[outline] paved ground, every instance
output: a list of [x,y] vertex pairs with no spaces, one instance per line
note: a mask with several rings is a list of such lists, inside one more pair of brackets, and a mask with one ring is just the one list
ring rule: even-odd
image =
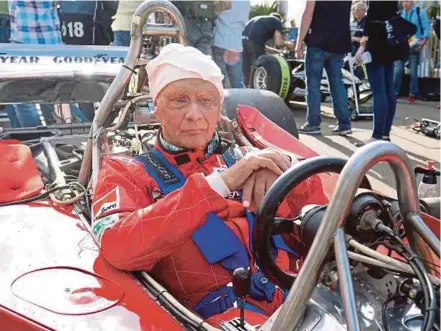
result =
[[[414,132],[407,127],[414,122],[413,117],[424,117],[440,121],[440,110],[436,108],[437,103],[418,101],[412,105],[408,105],[403,98],[398,101],[396,115],[391,135],[391,140],[406,151],[409,158],[413,166],[420,165],[426,165],[428,160],[432,160],[436,161],[436,167],[440,168],[440,140],[422,135]],[[361,120],[353,122],[353,135],[346,137],[335,136],[331,134],[331,130],[335,127],[336,121],[332,109],[329,104],[322,107],[322,136],[316,136],[300,135],[300,139],[310,147],[322,155],[329,155],[346,157],[350,157],[357,149],[354,143],[369,139],[372,131],[372,120]],[[372,185],[378,190],[386,194],[396,194],[395,189],[395,180],[392,172],[387,164],[378,164],[369,174]],[[295,102],[290,105],[295,115],[298,125],[304,124],[306,113],[306,107],[305,103],[299,103]]]

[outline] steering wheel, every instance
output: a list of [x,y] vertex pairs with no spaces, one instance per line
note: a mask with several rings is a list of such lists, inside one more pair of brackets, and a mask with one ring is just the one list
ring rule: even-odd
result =
[[[296,277],[280,269],[274,261],[271,252],[271,240],[275,226],[275,216],[278,208],[281,203],[292,190],[303,181],[315,175],[326,172],[340,173],[343,169],[347,161],[343,158],[318,156],[301,162],[287,171],[277,179],[266,194],[256,215],[253,237],[253,245],[257,264],[266,277],[281,288],[291,288]],[[361,187],[371,190],[371,186],[365,176]]]

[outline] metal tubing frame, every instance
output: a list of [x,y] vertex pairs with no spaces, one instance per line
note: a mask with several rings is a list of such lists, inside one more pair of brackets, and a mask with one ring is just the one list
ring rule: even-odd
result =
[[180,32],[178,28],[173,26],[167,26],[163,24],[147,24],[146,26],[145,33],[149,36],[156,36],[175,37],[179,37]]
[[59,167],[60,161],[53,146],[47,138],[42,138],[41,141],[44,153],[48,161],[48,165],[50,174],[53,178],[51,178],[53,183],[56,185],[64,185],[66,184],[64,176],[62,172]]
[[334,245],[335,257],[339,278],[339,284],[344,310],[348,331],[361,331],[358,317],[353,284],[351,274],[348,255],[345,238],[344,230],[340,227],[336,232],[334,238]]
[[[136,10],[133,16],[131,28],[131,38],[130,47],[124,63],[105,95],[94,117],[79,176],[79,182],[86,187],[91,177],[93,189],[95,187],[101,164],[99,137],[99,133],[113,109],[113,105],[119,100],[132,75],[135,66],[142,49],[143,35],[143,28],[150,14],[158,11],[163,12],[171,17],[176,25],[179,32],[180,43],[186,44],[186,28],[184,20],[177,8],[171,2],[164,0],[144,1]],[[158,33],[171,33],[171,28],[165,30],[163,26],[159,26],[156,32],[154,26],[148,25],[147,33],[155,35],[161,35]]]
[[273,326],[273,330],[284,330],[293,329],[300,321],[317,282],[320,271],[331,246],[333,237],[338,228],[343,226],[350,210],[351,203],[362,180],[372,166],[380,162],[388,162],[394,171],[396,177],[398,197],[400,202],[400,207],[406,232],[412,249],[424,259],[429,260],[428,252],[420,249],[426,243],[416,236],[415,229],[426,242],[439,245],[439,241],[431,231],[425,231],[426,227],[421,224],[422,220],[418,217],[420,210],[415,181],[409,161],[404,151],[392,143],[382,141],[368,144],[360,149],[349,159],[340,176],[332,198],[305,261]]

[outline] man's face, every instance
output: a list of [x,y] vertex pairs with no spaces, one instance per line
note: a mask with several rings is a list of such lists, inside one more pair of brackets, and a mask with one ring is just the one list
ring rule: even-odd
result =
[[355,9],[355,17],[358,19],[356,20],[360,20],[364,18],[366,14],[366,12],[364,8],[359,8]]
[[402,1],[402,5],[404,9],[408,10],[412,7],[413,3],[413,1]]
[[166,141],[180,147],[191,149],[204,149],[212,137],[217,123],[220,118],[221,108],[221,98],[219,93],[215,86],[209,82],[199,79],[182,79],[169,84],[161,91],[156,100],[156,116],[161,120],[163,135]]

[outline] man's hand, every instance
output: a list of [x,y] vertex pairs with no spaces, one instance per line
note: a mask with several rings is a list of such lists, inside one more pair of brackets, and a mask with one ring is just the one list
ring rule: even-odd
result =
[[230,191],[241,189],[243,188],[245,183],[253,174],[257,170],[265,169],[277,176],[279,176],[291,166],[291,162],[287,156],[276,150],[270,148],[253,152],[246,155],[238,162],[230,168],[220,174],[223,181]]
[[362,37],[358,37],[352,36],[351,39],[352,42],[360,42],[361,38]]
[[419,44],[419,45],[416,49],[415,47],[415,52],[420,53],[418,52],[422,52],[421,51],[427,42],[426,38],[425,40],[424,38]]
[[297,60],[298,59],[303,59],[304,57],[304,43],[301,41],[300,41],[296,44],[295,51]]
[[296,46],[294,42],[286,42],[286,47],[287,47],[289,51],[294,52],[296,48]]
[[244,184],[242,198],[243,206],[248,209],[253,211],[257,210],[260,206],[264,196],[271,186],[279,176],[270,171],[265,169],[261,169],[253,173]]
[[356,59],[356,62],[361,65],[363,62],[363,53],[364,53],[366,48],[365,47],[364,45],[361,45],[357,51],[355,55]]

